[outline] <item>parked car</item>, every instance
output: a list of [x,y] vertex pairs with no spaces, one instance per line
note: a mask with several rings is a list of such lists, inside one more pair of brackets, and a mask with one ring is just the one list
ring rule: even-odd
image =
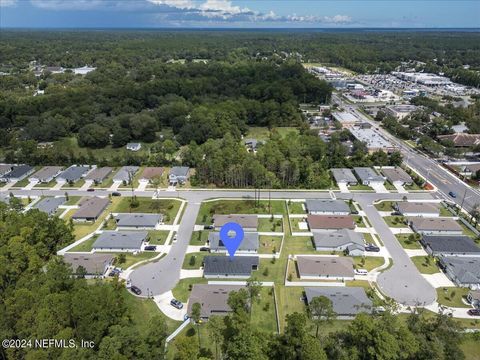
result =
[[119,275],[121,272],[121,270],[116,268],[115,268],[111,270],[109,274],[110,277],[111,275],[111,277]]
[[145,246],[144,249],[146,251],[156,251],[156,248],[158,248],[154,245],[147,245],[149,246]]
[[178,309],[182,309],[183,308],[183,304],[178,300],[174,299],[172,299],[170,303],[172,306]]
[[88,188],[87,191],[88,192],[92,192],[96,190],[92,188]]
[[210,250],[210,248],[206,247],[200,247],[199,251],[200,250],[201,251],[205,251],[209,252]]
[[365,251],[372,252],[380,252],[380,248],[377,246],[373,244],[367,244],[365,247]]
[[480,309],[471,309],[467,311],[468,315],[473,316],[480,316]]
[[117,197],[121,196],[121,193],[119,192],[112,192],[112,196]]
[[456,198],[457,196],[455,192],[451,191],[449,192],[449,196],[453,197],[451,198]]
[[368,273],[369,272],[365,269],[355,269],[355,274],[360,275],[367,275]]
[[175,234],[173,238],[173,241],[176,242],[177,240],[177,234]]
[[212,225],[205,225],[204,228],[205,230],[209,230],[214,229],[214,226]]
[[134,293],[134,294],[139,295],[142,293],[141,289],[135,286],[131,286],[130,290]]

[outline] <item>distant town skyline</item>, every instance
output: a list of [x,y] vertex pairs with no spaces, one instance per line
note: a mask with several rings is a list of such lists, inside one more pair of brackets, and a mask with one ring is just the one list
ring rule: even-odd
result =
[[348,28],[480,28],[480,1],[470,0],[451,1],[405,0],[364,1],[348,0],[319,0],[277,1],[267,0],[261,1],[195,0],[0,0],[0,28],[175,28]]

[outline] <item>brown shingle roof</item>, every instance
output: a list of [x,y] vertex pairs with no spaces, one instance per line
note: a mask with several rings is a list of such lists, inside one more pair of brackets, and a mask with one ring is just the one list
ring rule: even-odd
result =
[[220,227],[229,222],[234,222],[239,224],[244,228],[258,228],[258,215],[253,215],[234,214],[230,215],[214,215],[213,218],[215,227]]
[[403,214],[406,213],[422,213],[435,214],[439,214],[440,211],[438,206],[436,204],[432,203],[410,202],[398,202],[397,205],[399,212]]
[[315,256],[297,256],[296,260],[300,277],[301,276],[346,277],[354,277],[353,259],[346,257],[337,257]]
[[159,177],[163,175],[164,169],[163,167],[146,167],[143,171],[141,178],[144,179],[151,180],[152,178]]
[[438,136],[439,139],[444,140],[451,140],[454,144],[455,146],[460,147],[469,147],[480,144],[480,134],[454,133],[456,134],[444,135]]
[[354,229],[355,227],[354,220],[352,216],[348,215],[344,216],[324,215],[307,215],[307,221],[311,230],[318,229]]
[[455,220],[446,218],[432,218],[412,217],[408,217],[409,223],[416,229],[420,231],[462,231],[462,228]]
[[110,200],[107,198],[92,197],[94,198],[85,198],[81,200],[79,209],[73,214],[72,219],[83,219],[98,218],[108,205]]

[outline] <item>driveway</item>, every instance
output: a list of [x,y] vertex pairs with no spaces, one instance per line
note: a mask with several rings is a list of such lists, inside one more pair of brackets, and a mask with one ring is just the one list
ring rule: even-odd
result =
[[376,193],[389,193],[389,192],[383,184],[375,183],[369,185],[374,189]]
[[172,306],[170,302],[174,297],[172,291],[168,291],[164,293],[156,296],[154,296],[154,302],[162,312],[164,314],[171,319],[178,321],[183,321],[185,316],[187,312],[187,304],[185,303],[182,309],[177,309]]
[[380,274],[377,279],[377,283],[381,291],[387,296],[392,298],[403,305],[425,305],[432,304],[436,299],[436,291],[431,285],[419,272],[397,240],[388,226],[373,205],[361,197],[355,198],[360,204],[367,215],[372,225],[382,240],[393,260],[393,264],[391,268]]

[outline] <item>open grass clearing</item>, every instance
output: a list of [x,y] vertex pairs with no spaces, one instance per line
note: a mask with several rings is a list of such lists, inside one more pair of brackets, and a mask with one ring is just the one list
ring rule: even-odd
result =
[[119,202],[112,210],[112,212],[119,213],[159,213],[164,215],[164,224],[172,224],[179,210],[181,203],[181,201],[174,199],[156,199],[137,197],[133,202],[133,206],[132,206],[132,197],[123,197]]

